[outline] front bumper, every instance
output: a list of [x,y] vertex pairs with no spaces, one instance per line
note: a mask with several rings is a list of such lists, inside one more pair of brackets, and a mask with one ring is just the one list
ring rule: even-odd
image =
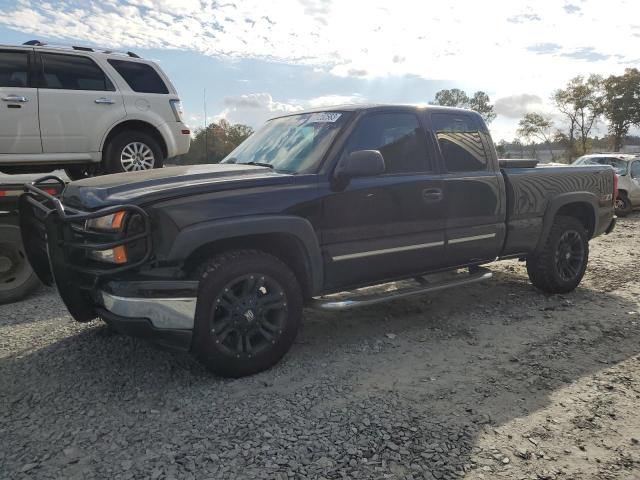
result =
[[149,320],[155,329],[169,329],[192,330],[194,323],[196,304],[196,297],[174,298],[144,298],[121,296],[99,290],[96,295],[99,304],[113,314],[123,318],[144,318]]
[[178,329],[156,328],[150,320],[146,318],[139,318],[123,317],[115,314],[103,308],[96,307],[96,313],[109,325],[115,330],[121,333],[132,336],[149,340],[163,348],[175,351],[186,352],[190,350],[192,335],[192,330]]

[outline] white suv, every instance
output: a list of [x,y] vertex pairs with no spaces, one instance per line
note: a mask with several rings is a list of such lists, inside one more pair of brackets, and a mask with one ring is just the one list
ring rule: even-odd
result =
[[72,179],[103,173],[127,172],[161,167],[164,159],[186,153],[191,139],[189,128],[182,122],[182,107],[174,87],[159,67],[153,62],[141,59],[132,52],[123,53],[84,47],[55,47],[32,41],[20,46],[0,46],[0,171],[6,173],[31,173],[63,168]]

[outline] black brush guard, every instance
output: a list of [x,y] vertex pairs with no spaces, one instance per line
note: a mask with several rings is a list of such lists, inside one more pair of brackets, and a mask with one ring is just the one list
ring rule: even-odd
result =
[[[54,181],[64,187],[64,182],[59,177],[48,175],[24,185],[25,193],[20,197],[19,206],[21,231],[26,254],[32,267],[42,282],[50,286],[55,284],[63,301],[74,318],[79,321],[89,321],[97,316],[94,310],[95,304],[90,293],[102,277],[115,275],[138,268],[149,260],[151,253],[150,219],[147,213],[137,205],[117,205],[90,212],[83,211],[65,205],[57,198],[38,187],[44,182]],[[123,210],[140,216],[143,229],[130,235],[125,231],[113,234],[105,234],[86,230],[83,225],[88,220],[108,215]],[[134,261],[124,265],[112,266],[87,259],[86,252],[106,250],[122,245],[127,245],[135,242],[144,245],[144,252]],[[106,235],[110,236],[107,242],[103,240]]]

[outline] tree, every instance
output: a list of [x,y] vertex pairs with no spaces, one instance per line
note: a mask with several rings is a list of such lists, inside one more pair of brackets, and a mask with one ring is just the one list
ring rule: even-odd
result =
[[497,115],[494,110],[493,106],[491,105],[489,96],[485,92],[477,91],[474,95],[469,102],[469,108],[479,113],[487,123],[491,123],[495,119]]
[[625,69],[624,74],[619,76],[612,75],[603,81],[603,88],[604,92],[602,106],[602,111],[604,116],[608,122],[608,128],[611,138],[614,151],[620,151],[631,126],[640,124],[640,71],[635,68]]
[[552,160],[553,158],[553,151],[551,145],[551,141],[553,125],[553,120],[538,113],[526,113],[523,118],[519,121],[519,127],[516,132],[518,136],[532,143],[535,139],[547,144]]
[[591,75],[586,79],[582,76],[577,76],[571,80],[565,89],[556,90],[552,96],[552,100],[558,109],[566,116],[569,121],[568,139],[570,148],[570,156],[575,153],[575,139],[579,140],[581,154],[586,154],[588,150],[588,136],[602,112],[602,78],[598,75]]
[[185,164],[194,164],[217,163],[225,157],[249,136],[253,133],[253,129],[248,126],[240,124],[230,124],[226,119],[222,119],[217,123],[211,123],[205,128],[197,130],[191,144],[189,152],[181,158],[180,163]]
[[471,98],[462,90],[455,88],[441,90],[436,93],[433,104],[437,105],[472,109],[480,114],[488,124],[496,118],[496,116],[493,105],[491,105],[489,96],[485,92],[479,91],[475,92]]

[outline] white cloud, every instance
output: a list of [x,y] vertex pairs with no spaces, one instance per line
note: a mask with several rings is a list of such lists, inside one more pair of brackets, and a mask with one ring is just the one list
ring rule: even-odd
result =
[[306,99],[293,99],[285,102],[275,101],[269,93],[254,93],[224,98],[224,108],[213,119],[225,118],[232,123],[242,123],[257,128],[267,120],[276,116],[312,108],[317,108],[356,103],[365,103],[366,99],[359,94],[343,95],[332,94]]
[[233,123],[242,123],[256,128],[269,119],[276,116],[304,109],[301,105],[290,103],[274,101],[271,95],[267,93],[255,93],[231,97],[224,98],[224,109],[215,116],[214,119],[224,118]]
[[542,113],[547,108],[540,97],[537,94],[526,94],[513,95],[496,99],[494,103],[495,112],[499,115],[509,118],[518,119],[522,117],[525,113],[532,112]]
[[[110,0],[90,4],[77,0],[62,3],[21,1],[17,4],[1,8],[0,24],[33,34],[56,38],[73,38],[92,43],[116,47],[153,47],[193,50],[215,56],[259,58],[312,65],[342,76],[362,77],[413,74],[432,79],[472,80],[500,89],[515,85],[521,90],[532,91],[532,87],[547,88],[584,71],[599,73],[620,70],[637,56],[640,39],[633,36],[634,31],[629,19],[637,17],[634,3],[623,0],[604,2],[589,0],[580,3],[580,16],[555,0],[532,2],[521,0],[500,3],[499,8],[486,8],[486,3],[469,0],[445,3],[435,10],[432,3],[412,0],[397,0],[391,8],[386,0],[361,1],[284,0],[269,2],[250,0],[234,3],[203,2],[198,0]],[[560,46],[554,51],[536,51],[542,39],[545,45]]]

